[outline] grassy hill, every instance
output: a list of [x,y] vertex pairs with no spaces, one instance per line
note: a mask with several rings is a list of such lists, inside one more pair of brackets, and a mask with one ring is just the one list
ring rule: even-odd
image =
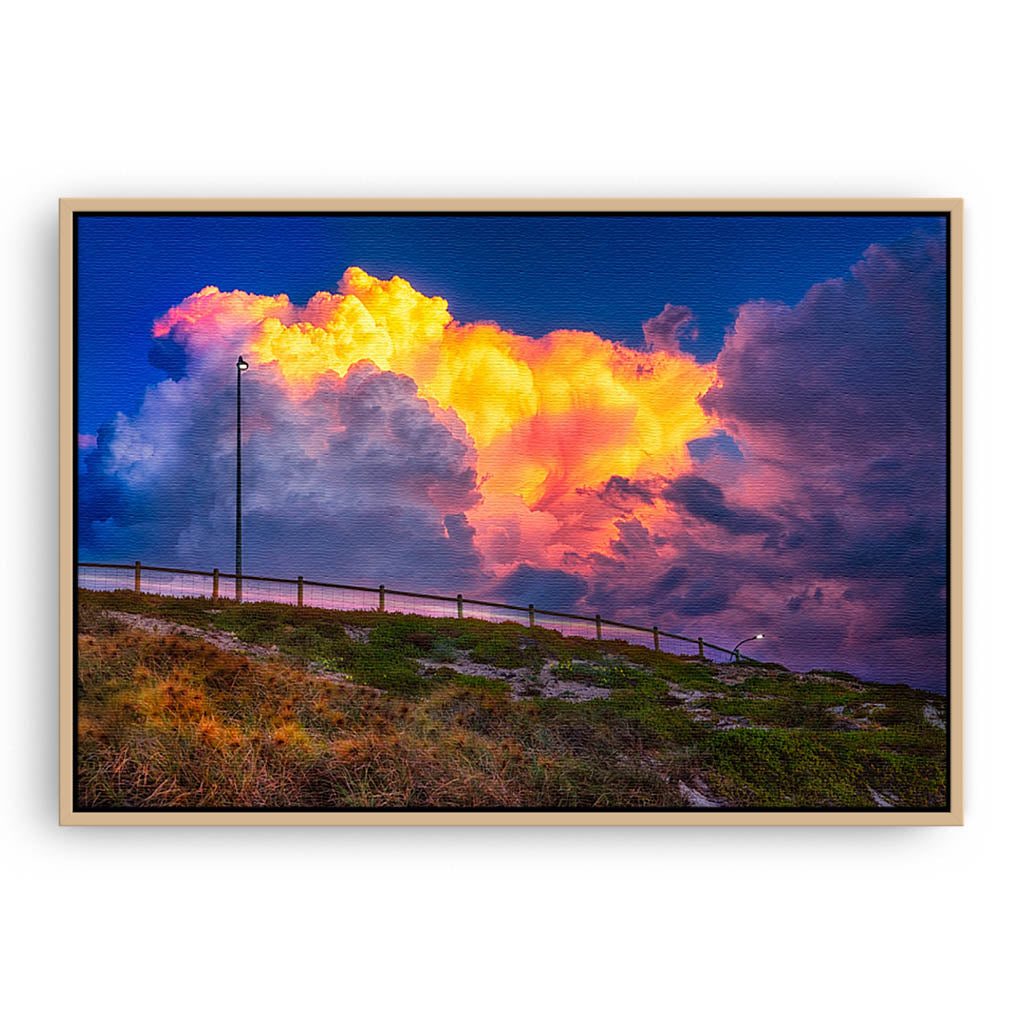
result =
[[946,799],[946,700],[909,687],[872,684],[838,672],[795,673],[774,665],[719,665],[618,642],[586,640],[514,624],[192,599],[79,591],[78,794],[82,808],[251,807],[550,807],[612,808],[759,807],[814,808],[941,807]]

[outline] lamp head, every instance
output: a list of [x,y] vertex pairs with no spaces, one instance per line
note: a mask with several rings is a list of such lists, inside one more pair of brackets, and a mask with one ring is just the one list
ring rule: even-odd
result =
[[236,365],[240,371],[244,371],[248,369],[249,365],[240,354],[239,356]]
[[764,634],[757,634],[755,637],[755,639],[762,639],[764,638]]

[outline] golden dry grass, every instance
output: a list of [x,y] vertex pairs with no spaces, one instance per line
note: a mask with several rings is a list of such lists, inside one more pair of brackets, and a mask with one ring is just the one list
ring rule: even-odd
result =
[[[152,808],[683,807],[695,791],[725,807],[873,807],[878,796],[899,807],[941,807],[946,796],[945,733],[933,720],[944,715],[942,699],[907,687],[883,687],[836,673],[795,674],[778,665],[748,669],[742,679],[725,678],[730,669],[623,644],[597,643],[515,625],[206,601],[83,591],[79,596],[77,793],[79,808]],[[563,677],[596,684],[603,698],[572,702],[547,696],[514,701],[498,669],[535,674],[552,664]],[[175,622],[198,635],[165,635]],[[249,651],[223,649],[235,637]],[[673,695],[673,688],[690,693],[690,704]]]
[[84,624],[79,646],[78,792],[81,807],[483,807],[612,805],[683,806],[677,790],[651,767],[596,765],[573,749],[572,738],[546,728],[537,707],[513,705],[506,696],[450,684],[417,701],[339,685],[279,660],[258,661],[218,649],[196,638],[145,634],[94,621]]

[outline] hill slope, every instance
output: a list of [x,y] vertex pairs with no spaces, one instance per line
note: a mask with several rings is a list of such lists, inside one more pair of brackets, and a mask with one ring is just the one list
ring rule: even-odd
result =
[[715,664],[612,641],[586,640],[506,623],[185,599],[79,591],[78,788],[81,807],[560,807],[795,807],[816,808],[939,807],[945,803],[945,699],[909,687],[866,683],[839,672],[792,673],[780,666]]

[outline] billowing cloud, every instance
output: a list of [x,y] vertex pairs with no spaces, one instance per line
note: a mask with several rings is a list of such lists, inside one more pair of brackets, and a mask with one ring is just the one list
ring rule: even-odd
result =
[[921,236],[889,248],[871,246],[847,276],[815,285],[796,306],[754,301],[741,307],[716,363],[717,377],[701,404],[728,429],[729,444],[702,442],[699,467],[662,483],[658,506],[671,509],[671,518],[646,517],[660,545],[625,536],[622,497],[632,490],[647,494],[656,481],[629,480],[599,491],[621,518],[611,561],[590,557],[591,600],[614,606],[619,615],[658,615],[729,641],[764,630],[769,635],[760,652],[798,667],[841,665],[869,677],[941,687],[945,676],[946,591],[945,442],[945,254],[942,240]]
[[691,515],[698,519],[718,525],[731,535],[757,534],[768,534],[774,531],[777,525],[774,520],[755,511],[733,507],[727,504],[721,487],[695,474],[691,474],[678,477],[662,494],[667,500],[682,507]]
[[718,416],[753,456],[831,465],[841,456],[861,460],[943,454],[945,415],[945,246],[939,238],[918,237],[894,247],[871,246],[847,276],[815,284],[795,307],[762,301],[742,305],[717,360],[718,379],[702,401],[705,409]]
[[560,611],[573,610],[588,591],[588,583],[582,575],[555,569],[544,569],[522,563],[505,576],[497,586],[496,591],[504,601],[522,606],[532,604],[541,609]]
[[217,372],[226,350],[245,351],[253,366],[273,365],[296,397],[327,371],[343,377],[362,359],[381,369],[408,376],[438,415],[458,422],[475,451],[482,500],[467,513],[478,547],[497,571],[507,571],[524,560],[556,568],[561,557],[581,544],[596,544],[614,532],[600,505],[582,509],[577,490],[603,487],[611,478],[680,473],[692,463],[687,442],[708,433],[714,421],[698,402],[714,380],[714,369],[677,350],[642,353],[583,331],[560,330],[537,339],[511,333],[492,323],[461,324],[453,320],[444,298],[424,296],[401,277],[383,281],[350,267],[335,293],[319,292],[304,306],[294,306],[286,296],[262,296],[203,288],[156,321],[153,361],[177,375],[187,360],[189,375]]
[[[449,586],[482,581],[482,566],[465,513],[480,500],[472,448],[457,423],[443,422],[408,377],[381,371],[367,361],[356,364],[344,378],[325,372],[297,396],[273,365],[255,366],[244,375],[244,511],[246,565],[256,573],[398,584],[398,580]],[[235,381],[221,369],[216,378],[207,375],[165,381],[149,391],[136,418],[119,417],[101,431],[98,446],[87,458],[80,509],[82,548],[104,558],[142,556],[146,560],[202,568],[233,568],[235,441]]]
[[694,316],[691,309],[685,306],[666,303],[662,312],[642,324],[647,351],[678,352],[681,347],[680,342],[682,334],[691,337],[696,333],[693,327]]
[[642,353],[584,331],[561,330],[535,340],[490,323],[457,323],[443,298],[425,296],[399,277],[384,282],[351,267],[335,292],[320,292],[307,302],[203,287],[156,321],[151,360],[168,378],[148,390],[138,412],[106,423],[84,459],[80,505],[82,558],[132,558],[231,567],[234,505],[234,358],[245,353],[246,564],[255,570],[429,589],[603,615],[730,643],[761,630],[769,635],[759,653],[797,667],[836,666],[888,681],[941,685],[945,670],[945,252],[941,241],[923,236],[889,248],[872,246],[846,276],[817,284],[794,306],[755,300],[740,307],[716,363],[703,366],[678,348],[693,324],[689,308],[670,305],[644,324],[648,350]]

